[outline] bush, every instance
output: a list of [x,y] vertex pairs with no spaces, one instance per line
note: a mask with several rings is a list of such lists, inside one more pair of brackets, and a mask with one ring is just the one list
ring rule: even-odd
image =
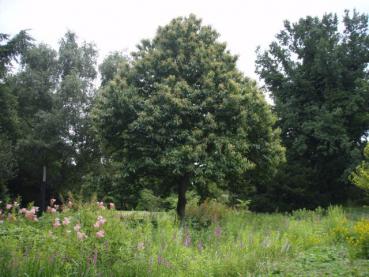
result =
[[367,219],[362,219],[355,224],[350,235],[347,238],[348,242],[352,249],[354,254],[360,257],[369,259],[369,220]]
[[194,226],[199,225],[199,227],[208,227],[212,224],[217,223],[217,224],[228,214],[232,212],[232,210],[224,204],[216,201],[217,200],[207,200],[199,205],[187,205],[186,212],[186,217],[190,224]]

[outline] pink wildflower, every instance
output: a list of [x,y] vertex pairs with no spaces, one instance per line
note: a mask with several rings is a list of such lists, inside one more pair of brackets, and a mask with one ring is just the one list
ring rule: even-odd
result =
[[69,225],[70,223],[70,219],[67,217],[65,217],[62,223],[64,225]]
[[25,210],[24,212],[25,218],[27,218],[29,220],[34,221],[38,221],[36,213],[36,209],[32,208],[32,209],[28,211],[29,210]]
[[97,202],[98,207],[101,209],[105,209],[104,203],[101,201],[102,202]]
[[27,210],[26,208],[22,208],[20,211],[21,214],[25,214]]
[[102,227],[103,223],[104,225],[106,221],[102,216],[98,216],[96,223],[94,225],[95,228],[99,228]]
[[77,232],[79,232],[81,228],[80,224],[76,224],[74,227],[74,230]]
[[97,232],[96,235],[97,238],[102,238],[106,235],[105,234],[104,230],[101,230]]
[[78,240],[83,240],[87,238],[87,235],[85,233],[77,231],[77,236]]
[[111,202],[110,204],[109,202],[109,208],[111,209],[115,209],[115,204]]
[[106,218],[105,220],[102,216],[98,216],[97,220],[102,224],[103,224],[106,222]]
[[12,204],[6,204],[6,209],[9,210],[13,207]]
[[56,209],[52,207],[48,206],[47,207],[47,212],[50,213],[56,213]]
[[56,228],[57,228],[61,226],[60,219],[58,218],[56,218],[53,224],[53,227]]

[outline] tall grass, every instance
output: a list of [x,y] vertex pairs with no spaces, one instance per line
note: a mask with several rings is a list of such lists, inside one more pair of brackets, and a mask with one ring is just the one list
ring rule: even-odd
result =
[[[187,226],[179,229],[174,213],[146,213],[117,211],[113,209],[104,209],[95,203],[84,204],[80,203],[78,207],[71,207],[55,213],[46,213],[36,221],[29,220],[20,213],[17,207],[8,212],[13,216],[5,215],[0,228],[0,276],[237,276],[278,275],[289,276],[334,275],[337,270],[347,276],[369,276],[368,260],[355,256],[350,256],[350,245],[335,230],[343,226],[350,228],[356,224],[356,220],[348,216],[341,207],[332,207],[327,210],[319,209],[315,211],[300,210],[290,215],[276,214],[256,214],[245,211],[232,210],[216,203],[208,203],[200,207],[189,207],[188,212]],[[99,227],[93,227],[100,215],[107,221]],[[96,233],[102,229],[105,237],[97,238]],[[61,221],[61,226],[53,227],[57,217]],[[66,217],[71,221],[68,225],[62,225],[63,221]],[[85,234],[87,238],[78,237],[77,232]],[[81,225],[79,232],[74,228],[77,224]]]

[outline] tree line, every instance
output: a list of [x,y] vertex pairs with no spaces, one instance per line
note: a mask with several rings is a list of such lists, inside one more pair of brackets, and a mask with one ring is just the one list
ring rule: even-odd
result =
[[[167,26],[159,27],[153,40],[141,40],[136,51],[127,56],[118,52],[110,53],[98,67],[96,45],[86,42],[80,43],[75,33],[67,32],[61,39],[57,51],[46,44],[37,44],[24,30],[12,38],[5,34],[0,35],[0,187],[2,198],[20,195],[25,202],[34,201],[42,204],[44,196],[64,195],[69,191],[85,196],[97,193],[98,197],[113,201],[121,208],[136,208],[148,190],[154,199],[164,199],[173,195],[177,196],[177,213],[183,219],[187,199],[186,194],[191,191],[199,195],[201,201],[226,195],[229,205],[251,199],[251,208],[258,211],[289,210],[304,207],[308,208],[363,199],[361,191],[352,185],[365,167],[362,163],[354,174],[350,173],[364,160],[363,151],[368,138],[369,124],[369,81],[368,77],[369,47],[368,15],[346,11],[341,22],[335,14],[326,14],[321,18],[308,16],[295,23],[285,22],[284,28],[266,50],[257,50],[256,71],[265,84],[262,88],[236,68],[237,57],[228,51],[226,45],[218,40],[219,34],[210,26],[206,26],[194,15],[173,19]],[[264,91],[270,92],[274,105],[269,105],[265,100]],[[41,190],[42,177],[46,173],[46,192]]]

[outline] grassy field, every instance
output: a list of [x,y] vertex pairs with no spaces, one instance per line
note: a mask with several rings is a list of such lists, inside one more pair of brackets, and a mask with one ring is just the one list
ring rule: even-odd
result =
[[3,209],[0,223],[0,276],[369,276],[369,212],[366,208],[345,210],[339,207],[332,207],[326,210],[320,209],[313,211],[300,210],[288,215],[282,214],[257,214],[244,211],[231,210],[218,203],[211,202],[199,207],[189,207],[186,227],[180,229],[173,213],[152,213],[124,212],[108,209],[101,204],[70,204],[70,208],[55,210],[50,211],[38,219],[32,207],[21,209],[16,204]]

